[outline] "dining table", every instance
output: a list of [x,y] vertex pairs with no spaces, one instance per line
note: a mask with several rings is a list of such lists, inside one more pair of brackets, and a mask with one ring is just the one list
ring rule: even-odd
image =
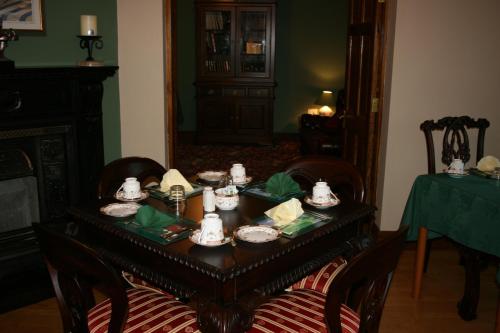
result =
[[254,226],[266,220],[264,212],[280,203],[247,190],[240,188],[238,207],[233,210],[216,210],[223,222],[224,233],[231,240],[219,246],[210,247],[197,244],[190,235],[199,228],[204,215],[201,191],[187,197],[180,211],[178,202],[157,195],[153,192],[138,204],[147,205],[162,213],[172,217],[187,229],[173,237],[166,238],[145,226],[138,226],[133,215],[126,217],[115,217],[104,214],[102,208],[116,200],[112,198],[77,204],[68,209],[75,226],[68,232],[95,250],[119,270],[127,271],[149,283],[184,300],[196,308],[199,327],[204,332],[242,333],[252,326],[254,309],[266,298],[280,292],[327,263],[339,255],[351,256],[362,250],[372,239],[366,227],[373,223],[375,207],[341,198],[340,204],[326,209],[321,209],[307,205],[300,197],[304,213],[317,219],[309,227],[290,234],[280,233],[280,237],[264,242],[254,242],[237,238],[237,232],[244,226]]
[[[480,271],[485,259],[489,257],[498,259],[500,255],[500,180],[491,178],[491,174],[473,169],[463,174],[450,174],[444,173],[420,175],[415,179],[405,207],[401,223],[409,225],[408,240],[417,240],[417,245],[412,296],[416,299],[420,297],[423,279],[425,254],[427,239],[445,236],[453,241],[459,248],[465,271],[465,284],[463,297],[458,304],[458,313],[463,320],[471,320],[476,318],[477,305],[479,301]],[[497,315],[497,333],[499,331],[500,306]],[[497,274],[497,283],[500,282],[500,274]]]

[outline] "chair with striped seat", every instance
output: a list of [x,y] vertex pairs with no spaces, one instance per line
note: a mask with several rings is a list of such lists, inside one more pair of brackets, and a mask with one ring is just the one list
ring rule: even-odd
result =
[[[80,333],[84,332],[97,333],[122,333],[125,329],[127,333],[192,332],[199,332],[196,319],[196,312],[186,305],[176,300],[172,296],[145,289],[125,288],[125,283],[118,273],[93,250],[73,239],[68,237],[56,226],[50,226],[39,224],[33,224],[45,260],[49,271],[61,314],[64,332]],[[93,288],[109,298],[96,305],[93,293]]]
[[[97,194],[99,199],[106,198],[112,198],[123,182],[128,177],[136,177],[141,184],[142,188],[152,182],[160,183],[164,174],[166,173],[166,169],[157,162],[149,158],[145,157],[132,156],[117,159],[109,163],[103,168],[98,185]],[[123,276],[130,285],[136,288],[143,288],[167,294],[163,290],[152,285],[138,277],[128,272],[122,272]]]
[[[344,160],[330,156],[316,155],[310,155],[297,158],[288,165],[285,172],[301,185],[301,188],[310,190],[319,179],[326,181],[330,185],[332,189],[339,197],[341,201],[354,201],[363,202],[364,198],[365,190],[363,179],[361,175],[354,165]],[[326,282],[334,277],[339,269],[343,267],[346,263],[345,259],[341,257],[336,257],[329,263],[294,285],[291,289],[302,288],[307,288],[322,291],[326,290],[328,287]],[[371,230],[372,225],[366,227]]]
[[305,333],[321,332],[344,333],[377,333],[385,301],[392,277],[404,244],[408,226],[402,226],[399,231],[395,232],[372,247],[356,256],[333,278],[326,294],[316,290],[308,289],[298,289],[275,298],[262,305],[255,311],[254,324],[249,333],[296,332]]

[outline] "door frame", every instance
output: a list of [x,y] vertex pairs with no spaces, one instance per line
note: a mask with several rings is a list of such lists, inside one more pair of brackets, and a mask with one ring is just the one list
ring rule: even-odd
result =
[[[372,118],[368,136],[375,140],[369,144],[373,148],[368,150],[367,157],[367,173],[363,175],[369,195],[367,199],[369,203],[376,204],[377,180],[379,171],[381,147],[380,145],[383,111],[388,109],[384,102],[384,97],[388,97],[390,90],[390,67],[392,67],[392,50],[394,39],[394,26],[397,0],[378,0],[378,3],[383,5],[383,13],[377,13],[384,15],[383,25],[377,32],[374,44],[376,52],[375,58],[378,65],[374,66],[371,97],[378,97],[378,105],[376,117]],[[176,0],[163,0],[164,11],[165,79],[165,124],[167,135],[165,148],[167,158],[166,165],[170,167],[175,166],[175,149],[177,137],[176,120],[175,116],[177,87],[176,70],[177,55],[176,50]]]
[[164,48],[164,56],[165,72],[164,77],[165,101],[164,105],[165,109],[165,126],[167,134],[165,148],[166,163],[165,164],[168,169],[175,166],[175,147],[177,139],[176,118],[175,112],[176,108],[177,83],[176,66],[177,59],[176,48],[176,0],[163,0],[164,16],[163,22]]

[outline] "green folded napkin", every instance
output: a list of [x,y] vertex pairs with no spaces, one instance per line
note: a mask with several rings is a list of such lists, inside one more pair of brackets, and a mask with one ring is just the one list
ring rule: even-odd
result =
[[279,196],[283,196],[292,193],[296,193],[301,191],[299,184],[292,179],[292,177],[285,173],[281,172],[273,175],[267,180],[266,185],[266,191],[271,194]]
[[145,227],[156,228],[164,227],[173,224],[177,222],[176,217],[162,212],[161,212],[154,208],[148,205],[145,205],[138,209],[135,217],[135,221],[139,224]]

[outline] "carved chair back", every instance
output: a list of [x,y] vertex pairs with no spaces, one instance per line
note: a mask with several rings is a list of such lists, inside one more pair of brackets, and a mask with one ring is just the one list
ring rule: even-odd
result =
[[142,157],[124,157],[111,162],[105,166],[102,172],[98,186],[98,198],[108,197],[112,197],[127,177],[136,177],[141,184],[143,186],[152,181],[160,182],[166,171],[164,167],[157,162],[151,159]]
[[397,231],[378,242],[375,246],[361,253],[349,261],[347,265],[333,280],[327,294],[325,309],[325,319],[330,332],[342,332],[340,318],[341,304],[345,304],[358,313],[360,317],[360,327],[358,332],[369,333],[377,333],[388,290],[390,286],[393,274],[404,246],[408,226],[404,225]]
[[363,202],[365,190],[363,180],[361,175],[354,165],[344,160],[329,156],[319,155],[308,155],[293,160],[286,168],[285,172],[290,175],[293,179],[299,183],[302,189],[311,189],[317,181],[322,180],[327,181],[331,187],[333,192],[339,194],[341,200],[348,198],[356,201]]
[[437,121],[429,120],[425,121],[420,125],[420,129],[424,132],[426,142],[428,166],[428,173],[432,174],[436,173],[435,157],[435,146],[433,138],[433,132],[438,131],[443,131],[443,139],[441,160],[445,165],[449,165],[454,158],[461,158],[464,164],[470,160],[470,149],[468,129],[477,129],[477,140],[476,163],[483,157],[484,151],[484,144],[485,132],[490,124],[488,120],[481,118],[475,120],[467,116],[461,116],[459,117],[445,117]]
[[128,311],[128,305],[125,287],[123,280],[112,267],[102,260],[98,254],[93,250],[66,235],[54,225],[50,226],[39,224],[33,224],[40,246],[41,250],[48,268],[58,303],[63,323],[64,332],[80,333],[89,331],[87,317],[88,310],[95,305],[92,288],[97,289],[111,300],[111,317],[108,329],[108,333],[121,333],[126,322]]

